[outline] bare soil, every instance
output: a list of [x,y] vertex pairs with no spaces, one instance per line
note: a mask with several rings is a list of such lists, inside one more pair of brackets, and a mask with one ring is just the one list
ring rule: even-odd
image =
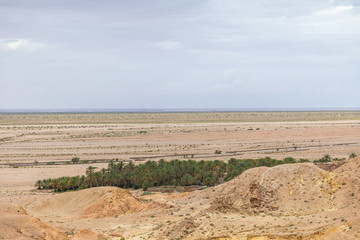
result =
[[[117,158],[121,160],[145,161],[149,160],[182,158],[189,159],[220,159],[227,160],[232,157],[241,158],[256,158],[268,156],[279,159],[290,156],[297,158],[308,158],[313,160],[321,157],[325,154],[329,154],[333,157],[341,158],[348,157],[351,152],[359,152],[360,145],[360,121],[342,121],[340,122],[284,122],[262,123],[223,123],[139,124],[87,124],[37,125],[26,125],[0,126],[0,164],[18,164],[23,163],[69,161],[76,156],[83,160],[109,160]],[[216,150],[220,150],[223,154],[214,154]]]
[[[251,169],[229,182],[214,187],[179,193],[174,189],[154,189],[153,194],[146,195],[140,190],[125,190],[112,187],[102,187],[73,192],[57,193],[37,190],[34,186],[37,179],[81,175],[89,165],[100,168],[107,167],[106,163],[51,165],[37,165],[15,168],[8,165],[0,165],[0,239],[122,239],[209,239],[360,239],[360,157],[329,165],[308,163],[285,165],[269,168],[264,167]],[[268,156],[279,159],[289,156],[314,160],[326,154],[339,158],[347,158],[351,152],[359,153],[360,133],[360,119],[345,120],[312,122],[301,122],[299,117],[285,122],[230,122],[234,117],[228,117],[228,122],[212,120],[222,115],[207,115],[212,121],[198,123],[191,121],[175,122],[177,115],[170,115],[166,123],[151,123],[149,119],[143,123],[126,122],[114,123],[113,115],[99,115],[105,119],[102,124],[97,115],[85,122],[81,115],[78,120],[65,116],[34,115],[6,115],[0,127],[0,162],[5,164],[25,162],[69,161],[73,156],[79,156],[82,160],[109,159],[115,158],[130,160],[136,157],[136,164],[147,159],[156,160],[160,158],[205,159],[254,158]],[[214,155],[214,150],[221,150],[222,154]],[[273,119],[276,114],[270,114],[268,119]]]
[[[124,237],[128,239],[295,239],[358,239],[360,232],[360,178],[355,172],[360,171],[360,158],[347,160],[344,165],[331,172],[323,170],[311,163],[305,163],[282,165],[271,168],[264,167],[251,169],[229,182],[214,187],[182,193],[159,193],[143,196],[136,191],[131,192],[113,187],[101,187],[66,193],[54,194],[29,189],[26,199],[13,199],[11,203],[0,205],[4,213],[1,218],[4,239],[18,236],[18,229],[23,229],[25,225],[34,232],[30,236],[26,230],[20,230],[22,239],[43,239],[35,236],[47,236],[47,239],[90,239],[102,239],[106,238],[117,239]],[[6,192],[5,195],[17,194],[14,192]]]

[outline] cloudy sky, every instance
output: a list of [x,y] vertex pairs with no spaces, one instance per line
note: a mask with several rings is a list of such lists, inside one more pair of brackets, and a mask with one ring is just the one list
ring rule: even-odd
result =
[[205,108],[321,108],[360,107],[360,0],[354,0],[157,0],[0,0],[0,108]]

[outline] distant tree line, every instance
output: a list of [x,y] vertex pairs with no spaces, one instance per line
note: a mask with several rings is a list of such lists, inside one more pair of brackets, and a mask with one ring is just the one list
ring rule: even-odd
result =
[[[86,170],[86,174],[81,176],[53,178],[38,180],[35,185],[40,189],[52,189],[58,192],[69,191],[101,186],[116,186],[122,188],[132,188],[137,189],[142,188],[146,191],[148,188],[156,186],[188,186],[192,185],[213,186],[232,179],[239,175],[248,169],[262,166],[271,167],[278,165],[300,162],[309,162],[309,159],[300,159],[297,161],[291,157],[284,158],[283,160],[278,160],[268,157],[257,159],[238,159],[232,158],[227,162],[218,160],[212,161],[178,160],[166,161],[162,159],[158,161],[148,161],[143,164],[136,165],[131,162],[126,164],[122,161],[111,161],[106,168],[96,171],[97,167],[89,166]],[[344,160],[345,159],[332,158],[329,154],[313,162],[327,162]],[[80,158],[73,158],[72,161],[75,165],[80,162]],[[355,158],[357,154],[351,153],[349,158]]]
[[[192,185],[213,186],[223,182],[231,180],[246,170],[251,168],[263,166],[271,167],[282,164],[293,163],[297,161],[293,158],[289,157],[282,160],[278,160],[267,157],[258,159],[237,159],[233,158],[226,162],[217,160],[213,161],[176,160],[166,161],[162,159],[158,161],[148,161],[143,164],[136,165],[131,162],[125,165],[123,161],[117,162],[111,161],[106,168],[96,171],[97,167],[89,166],[86,171],[86,174],[81,176],[52,178],[37,181],[36,186],[40,189],[52,189],[58,192],[83,189],[100,186],[116,186],[122,188],[132,188],[137,189],[142,188],[146,191],[149,187],[170,185],[175,186],[188,186]],[[300,162],[309,161],[302,159]]]

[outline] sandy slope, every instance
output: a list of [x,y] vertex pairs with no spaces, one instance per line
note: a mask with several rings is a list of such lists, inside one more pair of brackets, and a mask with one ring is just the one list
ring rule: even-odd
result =
[[[336,200],[335,194],[341,195],[340,188],[342,181],[335,173],[331,173],[320,169],[312,164],[291,164],[270,168],[257,168],[249,170],[234,180],[216,188],[215,194],[219,197],[215,200],[213,205],[214,209],[222,209],[228,206],[244,214],[267,213],[273,212],[294,213],[302,214],[315,212],[321,210],[328,210],[340,207],[341,203]],[[223,201],[226,205],[220,205]]]
[[77,233],[77,235],[76,233],[72,239],[73,240],[106,240],[107,238],[108,237],[103,234],[93,231],[89,229],[83,229]]
[[50,240],[54,239],[65,240],[69,238],[60,230],[54,227],[49,224],[43,222],[36,218],[29,216],[24,209],[20,207],[8,206],[0,205],[0,239],[16,239],[20,240],[31,239],[41,239]]
[[132,196],[130,192],[127,190],[114,187],[101,187],[97,188],[94,188],[82,190],[74,192],[69,192],[55,195],[43,200],[31,204],[27,207],[27,211],[37,216],[80,218],[82,219],[87,218],[96,218],[113,217],[121,215],[134,213],[147,210],[155,207],[155,204],[143,202]]
[[[1,233],[7,232],[26,239],[45,236],[49,239],[67,239],[63,232],[70,232],[68,238],[79,239],[119,239],[123,236],[127,239],[300,239],[358,239],[360,235],[360,181],[358,173],[360,169],[360,158],[349,160],[343,165],[332,172],[325,171],[310,163],[281,165],[271,168],[264,167],[251,169],[229,182],[214,187],[183,194],[157,194],[135,197],[127,190],[111,187],[103,187],[39,197],[37,201],[28,202],[23,205],[30,215],[39,217],[41,221],[28,215],[20,208],[5,210],[6,214],[1,217]],[[6,222],[15,223],[9,227]],[[26,229],[19,232],[15,229]],[[4,235],[6,239],[12,239]],[[19,214],[16,209],[20,209]]]
[[327,172],[312,164],[299,164],[283,165],[271,168],[262,167],[248,170],[243,174],[231,181],[213,188],[194,192],[184,198],[178,199],[174,202],[184,208],[194,209],[193,214],[172,226],[165,227],[158,237],[165,233],[174,238],[179,237],[190,239],[206,239],[211,237],[222,236],[226,239],[246,239],[251,236],[275,239],[298,239],[299,235],[307,239],[357,239],[360,231],[359,225],[360,201],[360,183],[358,175],[354,174],[358,171],[360,158],[350,160],[350,161],[336,172]]

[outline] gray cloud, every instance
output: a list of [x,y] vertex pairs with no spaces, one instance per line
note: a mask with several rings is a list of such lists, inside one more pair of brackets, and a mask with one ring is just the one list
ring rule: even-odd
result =
[[36,0],[32,1],[4,0],[0,2],[0,99],[0,108],[79,108],[86,107],[115,108],[218,107],[233,108],[261,107],[357,107],[360,103],[357,92],[360,87],[360,44],[360,7],[357,1],[335,1],[312,0],[277,1],[256,0],[252,1],[222,0],[194,1],[187,0],[167,1],[147,1],[143,0],[127,1],[69,1],[55,1]]

